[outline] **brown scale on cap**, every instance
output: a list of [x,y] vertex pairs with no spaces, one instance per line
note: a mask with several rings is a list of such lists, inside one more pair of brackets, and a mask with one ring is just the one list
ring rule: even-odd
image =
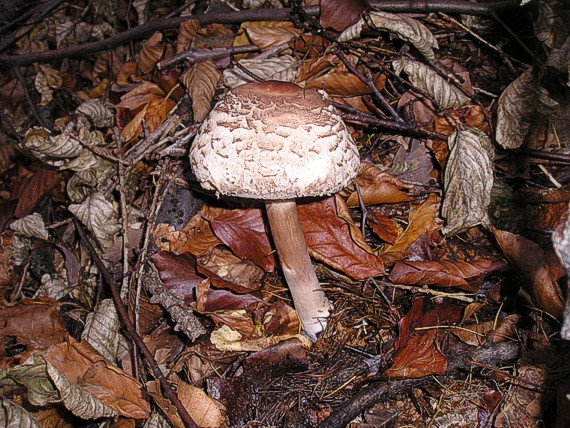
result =
[[320,286],[313,270],[299,223],[294,198],[327,195],[337,192],[349,183],[357,174],[360,162],[356,145],[341,117],[322,91],[306,90],[292,83],[269,81],[260,83],[248,83],[230,90],[214,108],[199,130],[190,151],[190,158],[194,172],[203,187],[224,195],[265,200],[270,226],[283,271],[306,334],[313,340],[325,327],[330,305]]

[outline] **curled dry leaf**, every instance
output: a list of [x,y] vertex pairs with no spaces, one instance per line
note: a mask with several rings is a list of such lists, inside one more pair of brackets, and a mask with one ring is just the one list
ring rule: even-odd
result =
[[[362,202],[366,205],[370,205],[386,203],[393,203],[408,202],[414,199],[402,191],[411,187],[388,173],[381,170],[373,164],[366,162],[362,162],[359,173],[353,183],[359,186]],[[353,191],[349,196],[346,202],[347,206],[358,206],[360,201],[357,192]]]
[[445,193],[442,208],[442,214],[446,219],[446,226],[442,229],[445,234],[452,235],[481,224],[485,225],[489,224],[488,208],[491,201],[491,193],[494,181],[493,170],[494,149],[488,136],[476,128],[460,128],[450,135],[448,142],[450,152],[444,172],[444,187]]
[[232,88],[255,80],[250,73],[258,77],[260,81],[275,80],[289,82],[294,81],[298,67],[298,62],[291,56],[287,55],[283,55],[275,58],[259,59],[243,59],[239,61],[240,66],[248,70],[248,73],[237,67],[227,69],[223,71],[223,81],[225,86]]
[[40,71],[36,74],[35,81],[35,87],[41,96],[40,105],[45,106],[49,104],[53,99],[53,91],[60,88],[62,84],[62,78],[58,75],[57,71],[51,68],[44,66],[40,65]]
[[301,334],[267,337],[248,339],[243,340],[243,335],[237,331],[233,330],[228,326],[224,325],[211,333],[210,340],[217,349],[227,352],[258,352],[284,341],[292,339],[297,339],[307,349],[311,349],[312,342],[306,337]]
[[137,64],[142,73],[146,75],[150,74],[151,72],[162,57],[164,49],[164,46],[162,42],[163,37],[160,32],[156,32],[143,44]]
[[71,204],[69,207],[70,212],[74,214],[87,228],[96,238],[98,242],[105,251],[112,247],[115,235],[121,228],[112,201],[108,200],[105,195],[98,193],[93,193],[82,204]]
[[48,239],[48,232],[45,227],[43,219],[39,213],[34,213],[20,219],[16,220],[10,224],[10,228],[19,234],[31,238],[36,238],[46,240]]
[[499,99],[497,111],[496,141],[505,149],[514,149],[520,147],[524,142],[533,121],[533,117],[539,108],[546,111],[554,109],[558,104],[549,97],[545,89],[540,86],[535,80],[532,74],[532,70],[528,70],[520,76],[507,87],[501,95]]
[[202,122],[211,110],[211,104],[217,87],[221,79],[222,75],[215,66],[212,60],[208,59],[209,60],[196,64],[184,73],[180,78],[181,81],[186,88],[192,101],[192,108],[195,122]]
[[0,426],[9,427],[36,428],[42,428],[42,425],[26,410],[24,408],[5,397],[0,397]]
[[76,112],[83,114],[88,117],[91,121],[96,127],[101,128],[112,126],[114,121],[113,112],[100,100],[90,100],[83,103],[77,107]]
[[355,279],[362,279],[382,275],[384,271],[383,263],[366,243],[360,231],[354,224],[350,217],[347,207],[340,197],[334,196],[321,201],[298,205],[299,220],[304,233],[308,248],[311,256],[329,266],[342,272]]
[[402,58],[392,62],[396,74],[400,74],[403,70],[407,74],[410,81],[414,86],[427,93],[436,101],[440,108],[445,109],[457,109],[470,102],[470,99],[462,93],[459,89],[448,82],[429,67],[423,63],[406,58]]
[[518,235],[491,227],[493,233],[503,252],[524,280],[520,282],[538,308],[549,313],[558,319],[562,319],[564,305],[560,288],[557,282],[560,276],[560,269],[559,260],[546,252],[536,243]]
[[369,26],[378,30],[383,30],[388,31],[393,35],[405,41],[410,43],[423,55],[429,59],[436,58],[433,49],[438,49],[438,43],[431,31],[424,25],[418,21],[412,18],[402,14],[394,14],[378,11],[374,11],[364,16],[365,21]]

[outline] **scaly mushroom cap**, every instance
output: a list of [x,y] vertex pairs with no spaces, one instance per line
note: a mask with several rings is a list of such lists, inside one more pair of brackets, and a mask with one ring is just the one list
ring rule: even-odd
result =
[[356,145],[338,112],[327,100],[326,95],[322,91],[306,90],[292,83],[269,81],[260,83],[248,83],[232,89],[218,102],[200,128],[190,151],[190,159],[195,174],[204,188],[216,191],[224,195],[260,199],[287,199],[306,196],[318,196],[335,193],[348,184],[357,174],[360,162]]

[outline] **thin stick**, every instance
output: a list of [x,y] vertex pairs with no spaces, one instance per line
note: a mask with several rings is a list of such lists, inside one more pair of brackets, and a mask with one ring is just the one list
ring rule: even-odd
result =
[[181,419],[186,427],[191,428],[198,428],[190,415],[171,387],[168,381],[162,372],[148,347],[140,336],[136,331],[128,315],[127,310],[123,304],[112,275],[98,255],[88,238],[87,234],[79,220],[74,219],[74,223],[83,245],[87,250],[100,273],[103,280],[108,286],[115,304],[119,316],[129,336],[133,341],[141,352],[151,369],[155,377],[159,382],[165,395],[176,408]]

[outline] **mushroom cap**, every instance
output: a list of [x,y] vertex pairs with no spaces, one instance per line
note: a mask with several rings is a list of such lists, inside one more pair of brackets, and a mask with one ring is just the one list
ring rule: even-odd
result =
[[358,173],[360,162],[355,142],[337,111],[329,102],[324,92],[302,88],[295,84],[275,81],[248,83],[229,90],[215,106],[198,131],[190,151],[190,159],[195,175],[205,188],[227,196],[260,199],[289,199],[298,197],[327,195],[337,192],[349,183]]

